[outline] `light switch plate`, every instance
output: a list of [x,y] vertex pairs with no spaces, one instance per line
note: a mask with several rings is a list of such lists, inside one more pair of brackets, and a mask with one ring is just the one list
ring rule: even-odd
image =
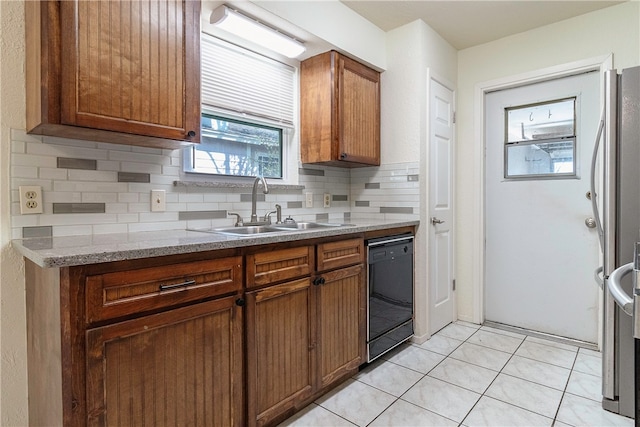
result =
[[151,190],[151,212],[164,212],[166,209],[166,190]]
[[313,206],[313,193],[311,192],[306,192],[305,195],[305,206],[308,208],[312,208]]

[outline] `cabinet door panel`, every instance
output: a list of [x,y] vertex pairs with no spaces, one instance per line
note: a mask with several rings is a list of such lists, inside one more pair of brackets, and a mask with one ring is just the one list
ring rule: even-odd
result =
[[314,345],[313,318],[313,296],[308,278],[270,287],[260,291],[247,293],[247,322],[248,340],[247,344],[249,425],[264,425],[283,413],[291,410],[299,403],[310,396],[313,390],[313,382],[314,362],[312,349]]
[[366,305],[364,268],[361,264],[323,274],[324,284],[317,286],[318,292],[318,303],[319,335],[318,344],[320,373],[320,387],[324,387],[339,379],[354,370],[365,361]]
[[235,303],[235,297],[228,297],[143,318],[111,325],[87,331],[87,425],[97,426],[112,425],[146,426],[169,425],[191,425],[214,426],[243,425],[242,387],[242,310]]
[[341,160],[368,164],[379,165],[380,159],[380,101],[379,74],[348,58],[339,56],[339,102],[338,107],[340,156]]
[[[61,1],[62,33],[62,115],[61,119],[63,124],[179,140],[199,141],[199,58],[199,20],[200,2],[178,0],[94,1]],[[189,130],[197,134],[193,137],[188,136]]]

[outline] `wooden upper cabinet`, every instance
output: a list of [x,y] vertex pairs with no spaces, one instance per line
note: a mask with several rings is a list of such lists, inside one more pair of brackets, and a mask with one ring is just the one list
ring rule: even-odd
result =
[[305,60],[301,63],[300,80],[301,104],[301,158],[303,163],[316,163],[347,167],[380,165],[380,73],[334,51],[330,51]]
[[27,2],[27,130],[31,133],[162,148],[173,148],[200,141],[200,2],[184,0],[150,0],[118,1],[75,0]]

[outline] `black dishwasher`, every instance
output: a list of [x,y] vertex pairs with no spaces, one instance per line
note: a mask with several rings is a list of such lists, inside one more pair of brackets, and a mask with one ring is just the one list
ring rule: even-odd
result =
[[413,242],[414,236],[410,234],[405,234],[367,240],[368,268],[368,303],[367,307],[368,331],[367,347],[368,355],[368,362],[370,362],[413,336],[413,313],[414,257]]

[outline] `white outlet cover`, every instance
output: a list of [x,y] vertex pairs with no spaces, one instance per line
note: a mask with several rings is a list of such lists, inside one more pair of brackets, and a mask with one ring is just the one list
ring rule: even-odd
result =
[[331,204],[331,194],[329,193],[324,193],[324,206],[325,208],[329,208]]
[[20,212],[22,214],[39,214],[43,213],[42,189],[41,186],[19,186]]
[[162,212],[166,211],[166,190],[151,190],[151,212]]

